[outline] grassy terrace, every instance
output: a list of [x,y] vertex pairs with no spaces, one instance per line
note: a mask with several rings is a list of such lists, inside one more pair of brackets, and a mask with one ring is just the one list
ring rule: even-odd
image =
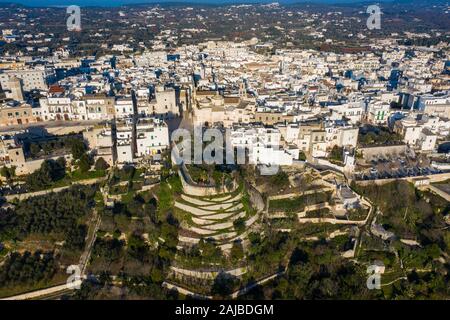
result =
[[271,219],[271,221],[270,222],[272,227],[278,229],[289,229],[293,228],[298,224],[297,222],[297,218],[293,218],[295,217],[291,218],[279,218]]
[[350,210],[347,211],[347,216],[349,220],[353,220],[357,221],[360,220],[364,220],[367,216],[369,212],[369,209],[359,208],[358,209],[354,209]]
[[229,197],[230,200],[242,192],[244,189],[243,183],[241,182],[237,188],[233,192],[227,193],[220,193],[215,195],[205,196],[201,196],[189,195],[189,197],[201,200],[210,201],[217,201],[217,199],[220,199],[225,197]]
[[291,199],[271,200],[269,204],[269,212],[278,212],[280,211],[290,213],[299,212],[304,210],[306,206],[311,205],[319,204],[320,203],[329,202],[332,193],[328,192],[326,193],[318,193],[310,195],[305,195]]
[[182,191],[182,187],[180,179],[177,175],[173,175],[160,184],[156,191],[158,198],[158,216],[161,218],[173,208],[175,197],[178,197]]
[[334,218],[334,216],[333,216],[328,208],[323,208],[325,209],[321,209],[315,210],[307,211],[306,216],[306,218]]
[[346,229],[343,226],[330,224],[318,224],[307,223],[298,225],[296,225],[295,228],[296,231],[303,236],[310,237],[326,238],[332,233],[338,230],[342,230]]

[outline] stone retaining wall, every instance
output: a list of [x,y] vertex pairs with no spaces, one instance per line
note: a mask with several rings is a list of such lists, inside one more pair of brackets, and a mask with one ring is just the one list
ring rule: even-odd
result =
[[450,173],[444,173],[440,174],[424,176],[410,177],[392,179],[388,179],[368,180],[361,181],[353,180],[355,181],[357,185],[363,186],[372,185],[370,184],[382,185],[393,182],[397,180],[406,180],[406,181],[414,183],[415,178],[416,179],[425,178],[429,179],[430,184],[431,183],[440,182],[450,179]]

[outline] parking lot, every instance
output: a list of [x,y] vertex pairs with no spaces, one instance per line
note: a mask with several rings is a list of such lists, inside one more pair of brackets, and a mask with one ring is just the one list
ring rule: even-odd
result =
[[426,176],[443,173],[443,171],[432,167],[430,161],[425,157],[412,158],[407,156],[402,157],[381,157],[372,159],[368,165],[360,168],[359,173],[355,174],[355,179],[360,180],[396,179],[400,178]]

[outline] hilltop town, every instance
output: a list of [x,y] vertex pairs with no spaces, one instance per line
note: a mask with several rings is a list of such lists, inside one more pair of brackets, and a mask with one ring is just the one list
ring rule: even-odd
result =
[[[268,4],[217,6],[134,6],[110,9],[88,8],[80,31],[65,31],[65,12],[59,8],[30,8],[13,5],[0,8],[2,37],[0,63],[0,297],[16,299],[46,298],[89,299],[120,298],[127,299],[232,298],[255,299],[448,299],[450,232],[450,58],[448,9],[443,5],[403,14],[417,23],[395,18],[394,9],[403,9],[401,4],[390,5],[381,30],[367,30],[365,8],[312,5],[285,6]],[[368,288],[366,269],[375,264],[382,277],[380,289]],[[68,267],[76,267],[80,290],[65,287]]]

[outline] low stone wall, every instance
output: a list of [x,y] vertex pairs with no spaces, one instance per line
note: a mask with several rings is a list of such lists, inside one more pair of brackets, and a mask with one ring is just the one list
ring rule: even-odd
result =
[[216,211],[224,210],[228,211],[232,209],[233,203],[226,203],[222,204],[216,204],[203,206],[202,208],[207,210]]
[[424,186],[419,188],[422,189],[426,189],[436,194],[445,199],[445,200],[450,202],[450,195],[436,187],[431,185],[429,186]]
[[250,184],[246,182],[246,186],[252,206],[256,209],[258,213],[263,212],[265,208],[265,202],[260,192]]
[[20,201],[22,201],[32,197],[40,196],[45,195],[52,193],[57,193],[65,190],[75,185],[89,185],[94,184],[105,179],[106,178],[95,178],[93,179],[81,180],[71,185],[66,186],[62,187],[39,191],[27,193],[18,194],[12,195],[8,195],[4,197],[7,202],[10,202],[16,199]]
[[328,223],[342,225],[364,225],[366,221],[359,221],[341,220],[329,218],[300,218],[302,219],[298,219],[299,223]]
[[174,284],[168,283],[170,282],[165,281],[165,282],[161,285],[169,290],[174,290],[186,296],[191,296],[197,299],[213,299],[213,297],[211,296],[207,296],[198,294]]
[[335,189],[335,187],[325,187],[321,188],[309,190],[302,192],[296,192],[287,194],[271,196],[268,198],[270,202],[271,201],[287,199],[295,198],[307,195],[316,194],[314,193],[333,192]]
[[[201,219],[203,220],[207,220],[216,221],[224,219],[231,218],[233,221],[240,217],[245,217],[246,213],[245,212],[241,212],[238,214],[234,213],[236,212],[230,212],[232,213],[214,214],[210,216],[202,216]],[[236,216],[236,219],[235,218]]]
[[203,225],[202,228],[207,230],[218,231],[226,229],[229,229],[233,227],[233,222],[226,222],[218,224]]
[[186,173],[186,169],[180,169],[179,168],[178,173],[180,177],[184,193],[194,196],[213,196],[218,194],[218,191],[213,187],[206,187],[195,185],[190,178]]
[[239,268],[231,270],[211,271],[200,271],[184,269],[173,266],[171,268],[172,272],[173,271],[177,274],[183,275],[200,279],[208,279],[212,280],[216,278],[220,273],[228,274],[237,277],[239,277],[243,275],[247,272],[246,268]]
[[160,185],[160,182],[156,182],[158,183],[143,186],[138,192],[143,192],[148,191],[154,188],[155,187]]
[[200,200],[196,198],[193,198],[183,194],[181,194],[181,198],[185,201],[193,204],[196,205],[202,206],[203,205],[207,205],[211,204],[211,202],[203,201],[205,200]]
[[323,159],[315,159],[313,163],[313,164],[330,168],[339,172],[344,173],[345,168],[343,166],[339,166],[330,162],[330,161]]
[[203,196],[213,196],[224,193],[229,193],[235,191],[238,187],[237,183],[234,182],[232,189],[230,190],[224,187],[218,189],[214,186],[201,186],[195,183],[190,176],[187,169],[185,163],[178,156],[178,148],[176,144],[173,144],[172,147],[175,150],[172,150],[171,157],[173,163],[181,164],[179,166],[178,174],[180,177],[184,193],[188,195],[205,197]]
[[450,173],[443,173],[441,174],[431,175],[427,176],[407,177],[403,178],[389,179],[367,180],[361,181],[353,180],[357,183],[355,184],[362,186],[366,186],[374,184],[379,185],[383,185],[389,183],[394,182],[397,180],[404,180],[413,183],[415,182],[413,181],[422,178],[428,178],[430,183],[441,182],[450,179]]
[[259,218],[259,215],[257,214],[255,215],[245,222],[245,226],[248,227],[249,227],[255,223]]
[[[175,207],[182,210],[192,214],[193,215],[199,217],[203,216],[207,216],[215,214],[215,211],[205,210],[195,207],[182,203],[176,201],[175,203]],[[241,207],[235,206],[237,207],[233,210],[239,210]]]
[[301,192],[294,192],[296,193],[291,193],[287,194],[272,196],[268,197],[269,201],[281,200],[286,199],[296,198],[301,196],[304,194]]

